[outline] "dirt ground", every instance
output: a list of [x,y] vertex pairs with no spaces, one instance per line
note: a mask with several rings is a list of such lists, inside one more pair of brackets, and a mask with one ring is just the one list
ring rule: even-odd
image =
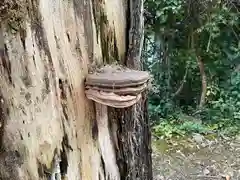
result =
[[240,136],[235,138],[207,138],[197,134],[192,137],[179,140],[153,140],[153,168],[154,180],[220,180],[240,180]]

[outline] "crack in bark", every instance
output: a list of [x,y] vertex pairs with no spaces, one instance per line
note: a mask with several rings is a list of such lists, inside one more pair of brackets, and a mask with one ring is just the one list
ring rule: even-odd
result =
[[31,75],[29,69],[28,64],[26,60],[27,57],[23,56],[22,60],[23,62],[22,61],[23,69],[23,75],[21,77],[22,81],[25,86],[26,87],[28,88],[32,86],[32,82]]
[[59,79],[59,86],[60,92],[61,104],[63,113],[65,120],[69,121],[67,120],[69,120],[67,110],[67,94],[64,86],[66,86],[64,85],[68,83],[67,82],[63,82],[63,80],[61,79]]
[[45,85],[45,86],[42,90],[42,100],[44,100],[47,96],[48,93],[49,95],[50,91],[50,84],[48,75],[48,71],[46,69],[43,76],[43,78]]
[[94,141],[95,139],[95,142],[98,138],[98,127],[96,119],[93,120],[92,131],[92,137]]
[[68,138],[67,134],[64,134],[62,142],[62,150],[60,152],[61,161],[60,164],[60,171],[62,176],[64,176],[67,174],[68,168],[68,164],[69,166],[68,161],[67,152],[66,148],[71,148],[72,151],[72,149],[70,145],[69,146]]
[[7,104],[3,96],[1,90],[0,93],[0,153],[4,148],[3,140],[4,136],[4,129],[6,122],[7,117],[9,114],[9,109]]
[[93,11],[93,18],[96,30],[96,34],[97,44],[99,44],[99,38],[98,40],[100,29],[100,21],[99,23],[100,18],[99,20],[100,14],[100,3],[96,1],[100,1],[98,0],[92,0],[92,4],[93,8],[92,7]]
[[26,50],[26,46],[25,42],[26,36],[26,30],[22,28],[21,28],[19,32],[20,36],[20,38],[22,45],[24,49],[25,50]]
[[2,68],[3,66],[3,70],[7,73],[3,73],[7,75],[8,80],[10,84],[13,84],[12,79],[11,73],[12,75],[11,68],[11,62],[9,60],[7,48],[6,44],[4,44],[4,49],[0,49],[0,57],[1,63],[0,61]]
[[[76,44],[75,45],[75,49],[78,54],[79,57],[83,57],[82,56],[82,54],[80,41],[78,36],[77,34]],[[83,58],[79,58],[81,59]]]
[[[103,170],[103,174],[105,178],[106,176],[106,170],[103,157],[101,155],[101,166]],[[100,175],[99,177],[101,177]]]

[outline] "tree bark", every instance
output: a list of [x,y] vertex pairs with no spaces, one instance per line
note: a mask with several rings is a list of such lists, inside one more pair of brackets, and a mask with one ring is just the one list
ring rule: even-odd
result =
[[[66,1],[54,0],[16,0],[10,1],[4,0],[0,4],[0,138],[0,180],[40,180],[51,179],[58,180],[59,178],[71,180],[115,180],[117,172],[113,172],[109,163],[116,162],[122,180],[127,179],[151,179],[151,163],[150,138],[145,96],[139,104],[125,110],[109,109],[109,125],[101,124],[100,120],[96,119],[96,109],[92,101],[86,99],[84,91],[84,81],[90,67],[116,61],[133,68],[140,69],[141,43],[143,26],[142,15],[143,4],[142,0],[125,2],[121,0],[102,1],[96,0],[70,0]],[[110,138],[103,140],[105,132]],[[111,156],[117,158],[114,160],[107,160]],[[106,156],[107,152],[111,153],[110,156]],[[131,20],[127,21],[129,15]]]
[[[151,148],[151,142],[150,125],[148,116],[147,105],[147,97],[145,92],[142,97],[139,103],[134,106],[123,111],[123,116],[118,116],[122,118],[121,119],[122,134],[123,144],[125,147],[123,151],[128,162],[126,164],[127,174],[126,179],[131,180],[152,180],[152,173]],[[141,54],[143,43],[144,38],[143,34],[144,28],[143,13],[144,9],[142,0],[130,0],[130,15],[131,19],[129,33],[129,38],[127,59],[126,63],[127,67],[140,70],[143,68],[141,58]]]

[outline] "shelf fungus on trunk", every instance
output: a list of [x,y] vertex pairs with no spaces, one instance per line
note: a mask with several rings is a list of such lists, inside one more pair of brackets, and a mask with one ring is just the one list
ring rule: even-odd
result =
[[117,166],[114,148],[111,139],[108,127],[108,117],[107,106],[118,108],[124,108],[132,106],[138,102],[141,98],[141,93],[147,88],[147,84],[150,77],[148,72],[142,71],[133,70],[126,68],[118,66],[112,66],[108,65],[110,66],[105,66],[93,73],[88,75],[86,78],[85,87],[85,91],[87,98],[95,102],[96,112],[96,118],[98,126],[98,139],[101,153],[104,161],[105,169],[107,171],[106,176],[110,176],[111,180],[120,179],[119,171]]

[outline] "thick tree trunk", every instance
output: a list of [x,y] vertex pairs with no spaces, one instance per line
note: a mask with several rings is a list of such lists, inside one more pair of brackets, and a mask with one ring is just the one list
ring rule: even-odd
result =
[[[16,0],[10,1],[4,0],[0,4],[0,134],[0,180],[7,180],[58,179],[79,180],[111,180],[120,179],[115,175],[120,172],[121,179],[136,179],[147,180],[151,179],[151,162],[149,129],[145,98],[137,105],[132,108],[120,111],[112,108],[109,112],[109,125],[103,124],[96,119],[96,109],[92,101],[86,99],[84,92],[84,81],[89,67],[116,61],[123,63],[133,68],[140,68],[140,61],[142,24],[138,24],[142,19],[142,0],[127,3],[121,0],[102,1],[94,0],[90,1],[80,0]],[[117,162],[115,166],[110,166],[111,162]],[[126,20],[130,14],[131,22]],[[104,140],[106,133],[110,138]],[[112,156],[117,159],[109,160]],[[106,153],[111,153],[108,157]]]

